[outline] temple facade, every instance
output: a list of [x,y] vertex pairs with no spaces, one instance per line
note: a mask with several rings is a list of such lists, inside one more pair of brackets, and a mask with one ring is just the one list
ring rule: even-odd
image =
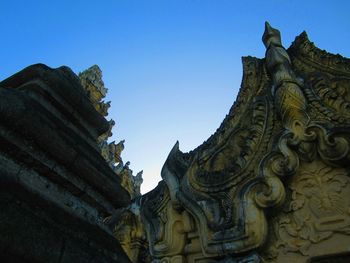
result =
[[285,263],[292,262],[303,263],[350,262],[350,60],[318,49],[308,38],[304,31],[287,50],[283,45],[280,32],[266,23],[262,39],[266,49],[265,58],[243,57],[243,78],[238,97],[217,131],[201,145],[186,154],[179,150],[179,142],[175,143],[161,171],[162,181],[149,193],[141,195],[142,171],[134,175],[128,162],[123,161],[124,140],[117,143],[109,141],[115,121],[106,119],[110,103],[103,101],[107,91],[102,80],[102,73],[98,66],[94,66],[76,76],[68,67],[53,69],[41,64],[31,66],[0,83],[0,220],[0,262],[107,262],[158,263]]
[[141,219],[146,231],[150,254],[153,263],[266,262],[350,262],[350,147],[350,60],[337,55],[333,55],[319,49],[310,42],[305,32],[296,38],[293,44],[287,49],[282,45],[280,32],[266,23],[262,39],[266,49],[265,58],[243,57],[243,78],[241,88],[237,99],[219,128],[209,139],[193,151],[186,153],[180,152],[178,142],[172,149],[162,169],[162,180],[154,190],[144,195],[140,203]]

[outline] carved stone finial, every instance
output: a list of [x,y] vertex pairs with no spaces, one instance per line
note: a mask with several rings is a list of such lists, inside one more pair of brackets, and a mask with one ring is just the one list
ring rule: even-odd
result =
[[101,143],[102,143],[108,140],[108,138],[112,136],[113,135],[112,130],[113,126],[114,128],[115,123],[116,122],[112,119],[108,121],[109,127],[108,131],[103,134],[99,136],[98,140],[98,144],[101,145]]
[[292,68],[291,61],[288,53],[285,48],[281,44],[281,38],[280,33],[278,30],[271,27],[267,21],[265,24],[265,31],[262,38],[267,49],[265,57],[266,57],[266,66],[273,81],[272,92],[275,98],[275,104],[279,114],[283,121],[285,127],[293,131],[297,134],[301,133],[299,127],[300,125],[305,126],[309,119],[306,113],[306,100],[302,91],[302,84],[296,76]]
[[118,153],[121,153],[124,149],[124,145],[125,141],[124,139],[120,141],[119,142],[116,146],[118,147],[119,150],[120,148],[120,152]]
[[94,65],[80,73],[79,72],[79,76],[84,87],[87,86],[93,86],[93,90],[97,93],[91,94],[90,95],[90,99],[95,100],[96,103],[98,101],[105,97],[108,90],[105,88],[104,83],[102,79],[102,72],[100,68],[96,65]]
[[280,46],[282,46],[281,39],[280,31],[274,28],[266,21],[265,24],[265,30],[263,35],[262,40],[266,48],[267,48],[272,44]]
[[135,175],[133,179],[134,183],[133,182],[135,192],[135,196],[140,196],[141,194],[140,188],[142,183],[143,183],[143,177],[142,179],[143,171],[144,170],[142,170]]
[[105,102],[101,100],[105,97],[108,90],[105,88],[104,83],[102,79],[102,71],[97,65],[93,65],[93,66],[84,71],[79,74],[80,81],[94,107],[101,115],[106,116],[108,115],[108,110],[110,106],[110,102],[105,103]]
[[142,178],[143,172],[143,170],[141,170],[141,171],[137,173],[135,177]]

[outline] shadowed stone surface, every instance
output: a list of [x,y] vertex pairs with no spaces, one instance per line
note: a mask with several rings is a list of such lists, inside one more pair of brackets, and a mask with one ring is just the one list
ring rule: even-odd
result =
[[10,263],[14,260],[26,262],[129,262],[110,230],[105,226],[102,220],[116,209],[128,205],[131,197],[120,185],[120,181],[101,155],[97,143],[98,137],[109,129],[109,124],[93,107],[80,84],[79,78],[67,67],[52,69],[39,63],[27,68],[0,83],[0,210],[0,250]]

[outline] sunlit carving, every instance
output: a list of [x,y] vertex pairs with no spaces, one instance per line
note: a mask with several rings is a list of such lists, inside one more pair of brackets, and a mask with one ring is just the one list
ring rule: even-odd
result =
[[[310,43],[305,32],[300,35],[288,50],[283,47],[280,32],[266,23],[263,41],[267,49],[264,60],[250,57],[243,58],[244,73],[240,92],[235,103],[219,128],[207,141],[189,153],[180,152],[178,141],[173,147],[162,169],[161,175],[163,179],[155,189],[136,200],[147,239],[152,263],[200,262],[320,262],[334,258],[347,260],[350,240],[350,188],[349,177],[350,155],[349,143],[350,139],[350,63],[347,59],[321,51]],[[128,229],[129,224],[123,228]]]

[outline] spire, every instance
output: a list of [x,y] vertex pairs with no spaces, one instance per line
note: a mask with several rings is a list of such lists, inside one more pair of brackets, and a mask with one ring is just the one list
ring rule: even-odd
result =
[[[294,72],[292,67],[291,60],[288,53],[281,43],[281,36],[279,30],[275,29],[267,22],[265,22],[265,30],[262,39],[266,48],[266,66],[269,73],[272,78],[272,92],[275,97],[275,104],[284,124],[284,126],[299,136],[303,136],[304,132],[304,128],[308,122],[309,118],[306,112],[306,100],[301,89],[303,84],[299,81]],[[299,129],[301,125],[303,129]]]
[[265,24],[265,29],[264,33],[262,37],[262,40],[266,48],[270,48],[268,47],[272,44],[276,46],[282,46],[281,39],[280,31],[274,28],[266,21]]

